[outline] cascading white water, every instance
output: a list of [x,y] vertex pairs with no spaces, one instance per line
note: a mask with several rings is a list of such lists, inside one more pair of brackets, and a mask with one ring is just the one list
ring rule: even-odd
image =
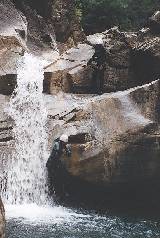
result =
[[47,149],[47,136],[45,128],[47,113],[42,92],[43,90],[43,65],[39,62],[37,58],[29,54],[25,54],[18,66],[17,79],[17,87],[11,98],[7,111],[8,115],[12,117],[15,123],[14,130],[13,128],[15,139],[15,150],[9,163],[9,168],[7,182],[7,193],[5,197],[5,202],[11,204],[34,203],[41,205],[45,205],[47,201],[46,166],[47,156],[48,158]]

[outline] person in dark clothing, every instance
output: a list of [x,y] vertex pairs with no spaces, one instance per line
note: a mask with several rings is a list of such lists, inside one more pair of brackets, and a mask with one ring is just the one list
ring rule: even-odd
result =
[[68,157],[72,156],[71,155],[71,149],[69,145],[68,144],[68,136],[66,135],[62,135],[62,136],[54,141],[53,148],[50,156],[47,162],[46,166],[48,170],[48,177],[49,191],[51,196],[54,192],[61,198],[65,196],[65,183],[67,180],[68,174],[64,165],[64,163],[61,159],[61,157],[64,153]]
[[93,57],[89,62],[92,66],[93,70],[94,69],[92,77],[93,79],[93,93],[102,94],[104,90],[104,74],[106,66],[106,53],[104,48],[102,44],[97,44],[93,47],[95,48],[95,53]]
[[53,162],[55,162],[55,161],[60,159],[64,152],[69,158],[71,155],[71,148],[68,144],[68,136],[66,135],[62,135],[62,136],[54,141],[52,151],[50,156],[47,162],[47,168],[53,167],[52,166]]

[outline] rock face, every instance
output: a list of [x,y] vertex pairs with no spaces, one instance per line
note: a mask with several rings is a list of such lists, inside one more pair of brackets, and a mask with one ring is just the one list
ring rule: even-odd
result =
[[[52,42],[53,32],[55,32],[56,40],[61,43],[67,44],[72,46],[76,43],[85,39],[85,37],[82,31],[79,23],[75,14],[75,5],[73,0],[47,0],[48,1],[42,0],[38,1],[24,0],[22,1],[20,0],[13,1],[17,7],[25,14],[29,23],[29,27],[31,35],[33,35],[36,33],[35,29],[39,30],[39,34],[37,31],[37,36],[40,37],[41,35],[41,42],[50,43]],[[31,28],[34,26],[34,29]],[[32,10],[36,10],[36,12]],[[62,44],[60,47],[61,48]]]
[[24,35],[26,35],[27,29],[27,23],[26,19],[24,15],[18,11],[17,10],[14,5],[10,0],[2,0],[0,4],[1,17],[0,21],[1,25],[0,31],[0,35],[11,36],[17,36],[18,34],[19,33],[15,31],[17,30],[20,32],[24,32]]
[[[45,55],[45,59],[47,59],[47,55],[50,60],[54,60],[55,49],[59,49],[61,51],[77,44],[77,42],[83,41],[85,37],[76,18],[74,1],[66,2],[65,0],[59,1],[42,1],[33,1],[5,0],[0,3],[1,16],[0,23],[1,24],[0,35],[11,36],[15,36],[24,47],[30,51],[35,54],[41,56]],[[57,45],[56,41],[60,42]]]
[[12,93],[16,83],[16,70],[18,61],[25,51],[30,52],[45,60],[50,62],[55,60],[59,55],[58,49],[61,51],[70,46],[74,46],[78,42],[84,39],[83,33],[76,18],[74,8],[74,1],[66,2],[65,0],[59,1],[25,1],[27,0],[19,1],[6,0],[1,2],[0,5],[1,16],[0,21],[1,28],[0,29],[0,81],[2,86],[0,89],[0,93],[8,95]]
[[84,34],[82,33],[80,25],[77,18],[75,14],[75,4],[73,0],[64,0],[56,1],[50,0],[49,3],[50,8],[50,12],[49,16],[51,16],[52,21],[54,25],[56,36],[57,41],[65,43],[63,42],[65,42],[69,40],[71,37],[74,43],[83,41],[85,38]]
[[13,36],[0,36],[0,71],[0,75],[15,74],[17,73],[17,62],[19,58],[23,55],[24,51],[23,47],[22,46],[19,42],[17,38]]
[[[64,133],[70,135],[70,141],[72,144],[72,158],[63,157],[62,162],[70,177],[68,183],[66,178],[63,182],[65,184],[67,193],[77,196],[87,193],[86,196],[90,197],[89,192],[84,192],[93,187],[92,196],[96,191],[96,187],[100,188],[107,192],[111,188],[116,188],[115,191],[118,192],[117,187],[123,187],[126,189],[128,185],[133,186],[140,190],[140,187],[152,182],[156,184],[159,179],[159,172],[160,164],[158,159],[160,151],[159,142],[160,144],[159,129],[159,114],[160,108],[159,97],[160,81],[158,80],[152,83],[134,88],[121,92],[109,94],[103,94],[102,96],[84,97],[65,98],[65,102],[64,109],[60,106],[64,99],[58,99],[57,105],[57,109],[53,111],[49,107],[50,120],[49,125],[52,140]],[[88,183],[88,188],[85,187]]]
[[[141,142],[145,144],[145,141],[151,142],[151,146],[156,147],[156,138],[157,140],[157,150],[159,141],[158,132],[159,112],[160,108],[159,97],[159,92],[160,82],[158,81],[153,82],[153,83],[128,90],[123,92],[119,92],[111,94],[105,94],[97,97],[78,99],[82,101],[79,106],[74,107],[74,103],[65,113],[62,111],[58,113],[55,110],[56,116],[56,120],[60,119],[60,128],[59,135],[63,131],[71,135],[71,141],[75,136],[75,142],[79,135],[82,140],[81,145],[74,145],[75,149],[71,160],[67,161],[69,173],[95,183],[98,182],[103,183],[116,181],[120,181],[120,173],[123,173],[123,168],[124,164],[119,161],[114,161],[120,159],[122,152],[124,152],[134,144],[141,146]],[[113,171],[107,179],[105,177],[105,160],[111,164],[113,170],[116,163],[121,164],[122,168],[121,172],[115,166],[115,173],[117,170],[117,176]],[[139,178],[137,172],[135,169],[135,177]],[[127,176],[126,178],[121,178],[124,182],[128,180]],[[54,119],[54,114],[50,117]],[[96,166],[98,162],[100,167]],[[139,176],[143,176],[141,172]],[[144,174],[146,178],[149,176]],[[58,127],[58,120],[57,122],[57,129]]]
[[43,17],[37,14],[37,12],[28,5],[27,2],[23,1],[15,1],[15,7],[16,7],[22,12],[20,12],[23,17],[25,17],[26,21],[26,23],[27,31],[25,35],[20,37],[25,39],[27,47],[32,51],[37,54],[39,53],[39,54],[44,51],[51,51],[56,48],[55,41],[55,36],[54,29],[51,25],[47,23]]
[[80,44],[75,48],[73,48],[69,50],[65,53],[54,63],[49,66],[45,69],[44,89],[44,93],[45,92],[52,94],[53,94],[58,91],[71,92],[79,92],[90,91],[92,86],[92,71],[91,67],[87,66],[89,60],[93,57],[94,53],[94,49],[93,47],[88,45],[89,44]]
[[24,52],[24,48],[15,36],[0,36],[0,86],[0,93],[6,95],[10,95],[13,91],[16,85],[17,71],[17,63],[20,58],[23,54]]
[[[4,112],[4,108],[9,99],[8,95],[12,93],[16,85],[17,63],[24,51],[29,51],[46,60],[51,59],[53,63],[45,68],[44,87],[45,98],[49,113],[47,125],[50,143],[64,132],[69,135],[69,139],[72,145],[72,155],[69,159],[64,156],[61,160],[70,178],[71,186],[76,180],[81,185],[82,193],[85,194],[85,184],[94,189],[98,187],[106,190],[111,187],[126,186],[131,185],[146,184],[150,181],[158,183],[160,165],[159,160],[160,146],[159,126],[160,118],[160,82],[158,78],[160,74],[160,38],[157,30],[159,13],[154,16],[148,28],[135,33],[120,32],[116,27],[102,33],[91,36],[84,43],[77,43],[85,39],[75,18],[74,5],[72,0],[49,1],[15,1],[7,0],[0,3],[0,9],[2,13],[0,37],[0,94],[0,121],[0,150],[2,158],[1,170],[5,170],[5,162],[4,155],[14,149],[14,142],[12,131],[14,123]],[[70,189],[66,183],[69,194],[77,192],[77,185]],[[55,59],[55,48],[59,49],[62,54]],[[56,46],[55,37],[58,41]],[[8,10],[10,14],[6,15]]]
[[[87,65],[87,69],[80,67],[77,75],[77,70],[73,70],[70,77],[71,77],[73,84],[75,83],[77,87],[85,83],[83,81],[84,77],[86,82],[90,82],[88,93],[92,92],[97,93],[111,92],[121,90],[126,90],[126,89],[154,81],[160,76],[160,63],[159,54],[160,50],[159,48],[160,44],[159,43],[160,39],[159,34],[153,34],[152,27],[150,28],[142,29],[141,31],[133,33],[121,32],[115,27],[102,33],[99,33],[88,37],[88,42],[87,40],[88,47],[91,46],[94,48],[95,52],[88,61]],[[62,75],[64,75],[64,70],[61,68],[60,70],[55,67],[54,63],[52,67],[46,68],[46,72],[54,72],[55,77],[54,79],[54,75],[51,80],[53,82],[57,80],[55,72],[58,71]],[[86,93],[86,86],[84,90],[80,90],[79,93]],[[63,81],[68,80],[68,73]],[[68,68],[72,68],[72,63],[69,67],[69,62],[68,61]],[[74,93],[74,86],[70,91]],[[76,48],[74,48],[70,51],[76,51]],[[76,78],[79,78],[78,82],[76,82]],[[86,47],[86,43],[84,49],[84,51]],[[83,77],[79,77],[80,74]],[[61,61],[57,62],[60,63]]]

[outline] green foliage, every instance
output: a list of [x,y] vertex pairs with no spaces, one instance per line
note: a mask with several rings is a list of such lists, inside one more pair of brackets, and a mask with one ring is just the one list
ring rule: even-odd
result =
[[82,24],[86,33],[90,33],[99,32],[118,24],[122,30],[134,30],[144,25],[148,17],[152,15],[154,11],[160,9],[160,4],[159,0],[76,0],[77,11],[76,11],[82,22]]

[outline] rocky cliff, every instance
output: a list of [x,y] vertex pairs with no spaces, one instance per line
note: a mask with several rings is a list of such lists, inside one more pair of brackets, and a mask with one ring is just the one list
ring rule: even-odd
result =
[[160,73],[160,43],[158,12],[151,18],[148,27],[137,32],[120,32],[117,27],[85,38],[80,28],[75,16],[73,1],[26,1],[28,0],[18,1],[5,0],[0,3],[1,16],[0,21],[1,25],[0,32],[0,95],[1,106],[0,121],[0,149],[2,157],[1,173],[6,170],[5,157],[9,156],[14,146],[13,130],[14,124],[12,119],[8,117],[4,109],[16,85],[18,59],[26,52],[34,53],[48,64],[44,69],[44,88],[45,98],[49,113],[47,125],[49,138],[49,144],[63,133],[67,133],[72,147],[72,155],[70,159],[63,157],[62,162],[67,173],[73,182],[73,187],[66,184],[67,189],[70,194],[81,192],[85,195],[85,184],[93,188],[93,196],[97,187],[107,191],[112,187],[118,187],[123,186],[126,190],[131,184],[136,187],[140,184],[147,184],[152,181],[155,185],[159,179],[159,157],[160,149],[159,145],[160,87],[159,77]]
[[[46,96],[49,114],[49,119],[48,124],[50,139],[50,143],[64,132],[69,135],[69,140],[72,145],[72,156],[68,158],[65,156],[61,159],[63,166],[65,166],[62,177],[56,176],[57,173],[53,175],[57,183],[54,187],[64,185],[65,193],[58,189],[56,191],[62,200],[70,200],[85,203],[89,201],[90,205],[96,206],[104,208],[111,203],[115,204],[124,203],[130,200],[134,203],[137,192],[140,199],[151,202],[159,200],[159,170],[160,166],[159,161],[160,146],[159,127],[159,108],[160,110],[159,98],[160,82],[158,80],[151,83],[124,91],[114,93],[104,94],[101,96],[87,96],[66,95],[60,94],[56,97],[50,96]],[[51,104],[54,99],[55,105]],[[152,194],[148,191],[152,191]]]
[[[159,150],[159,141],[158,130],[159,115],[158,111],[160,106],[159,101],[159,80],[155,81],[155,82],[134,88],[125,91],[108,94],[104,94],[101,96],[88,97],[83,96],[79,98],[77,97],[66,98],[66,103],[67,109],[62,107],[58,108],[63,98],[58,98],[59,103],[56,110],[50,110],[50,120],[56,120],[56,132],[52,132],[55,137],[65,131],[70,137],[70,139],[73,144],[73,154],[71,159],[66,160],[67,168],[72,175],[80,177],[87,181],[104,184],[116,182],[127,182],[129,178],[128,176],[130,173],[127,167],[128,162],[126,162],[123,156],[128,160],[131,156],[126,155],[131,147],[133,154],[148,143],[152,147]],[[146,174],[151,172],[149,169],[145,171],[139,171],[139,176],[145,179],[149,178],[149,174]],[[131,175],[132,180],[139,180],[138,173],[135,165]],[[75,98],[78,105],[75,106],[74,102]],[[158,165],[153,167],[158,169]],[[135,164],[138,160],[134,160]],[[158,174],[153,172],[153,175]],[[110,173],[108,171],[110,167]]]
[[66,1],[64,0],[46,0],[48,1],[42,0],[38,1],[34,0],[35,1],[25,0],[22,1],[20,0],[13,1],[15,5],[25,16],[28,23],[28,36],[31,40],[37,41],[38,46],[38,39],[44,48],[47,45],[52,47],[55,39],[58,43],[59,49],[63,49],[65,47],[73,46],[84,39],[85,39],[85,35],[83,34],[82,30],[75,13],[75,4],[73,0]]
[[[55,63],[46,68],[45,71],[49,73],[47,79],[51,85],[55,82],[57,82],[56,73],[61,74],[57,88],[61,87],[64,91],[74,93],[86,93],[86,89],[88,89],[88,93],[100,93],[111,92],[119,90],[126,90],[126,89],[154,81],[160,76],[159,41],[160,39],[158,34],[154,35],[149,27],[138,32],[121,32],[115,27],[105,32],[92,35],[87,37],[87,41],[85,45],[74,48],[68,51],[61,56],[63,60],[63,66],[65,63],[65,68],[59,66],[62,60],[60,59]],[[64,88],[66,81],[70,84],[70,88]],[[84,64],[79,65],[79,55]],[[83,87],[83,83],[84,77],[87,87]],[[85,50],[87,57],[86,59],[82,49],[83,48]],[[94,54],[90,54],[91,47]],[[84,62],[87,59],[87,63]]]
[[[158,173],[159,167],[158,157],[160,152],[159,148],[159,118],[160,106],[159,99],[160,85],[158,79],[160,75],[159,42],[159,34],[154,28],[152,23],[149,28],[145,28],[137,32],[120,32],[117,28],[113,28],[104,32],[89,36],[84,44],[80,44],[64,53],[57,61],[45,68],[44,91],[53,95],[58,92],[60,93],[58,99],[66,102],[65,110],[61,109],[54,111],[51,110],[50,121],[51,128],[56,128],[51,130],[51,138],[55,138],[64,132],[69,135],[73,150],[71,159],[62,158],[62,163],[64,163],[70,177],[66,183],[67,193],[74,194],[77,200],[85,194],[84,202],[87,197],[92,198],[101,187],[103,191],[109,191],[104,194],[105,199],[107,195],[112,201],[112,197],[120,196],[123,201],[122,194],[128,198],[126,191],[131,191],[133,201],[138,192],[140,197],[146,194],[147,188],[151,189],[154,183],[155,187],[154,194],[159,190],[159,177]],[[63,96],[62,92],[71,93],[72,96]],[[141,194],[141,188],[144,186],[143,192]],[[152,200],[151,196],[147,195],[150,200]],[[96,95],[101,93],[101,97]],[[107,194],[110,192],[111,197]],[[56,104],[60,106],[60,102]]]

